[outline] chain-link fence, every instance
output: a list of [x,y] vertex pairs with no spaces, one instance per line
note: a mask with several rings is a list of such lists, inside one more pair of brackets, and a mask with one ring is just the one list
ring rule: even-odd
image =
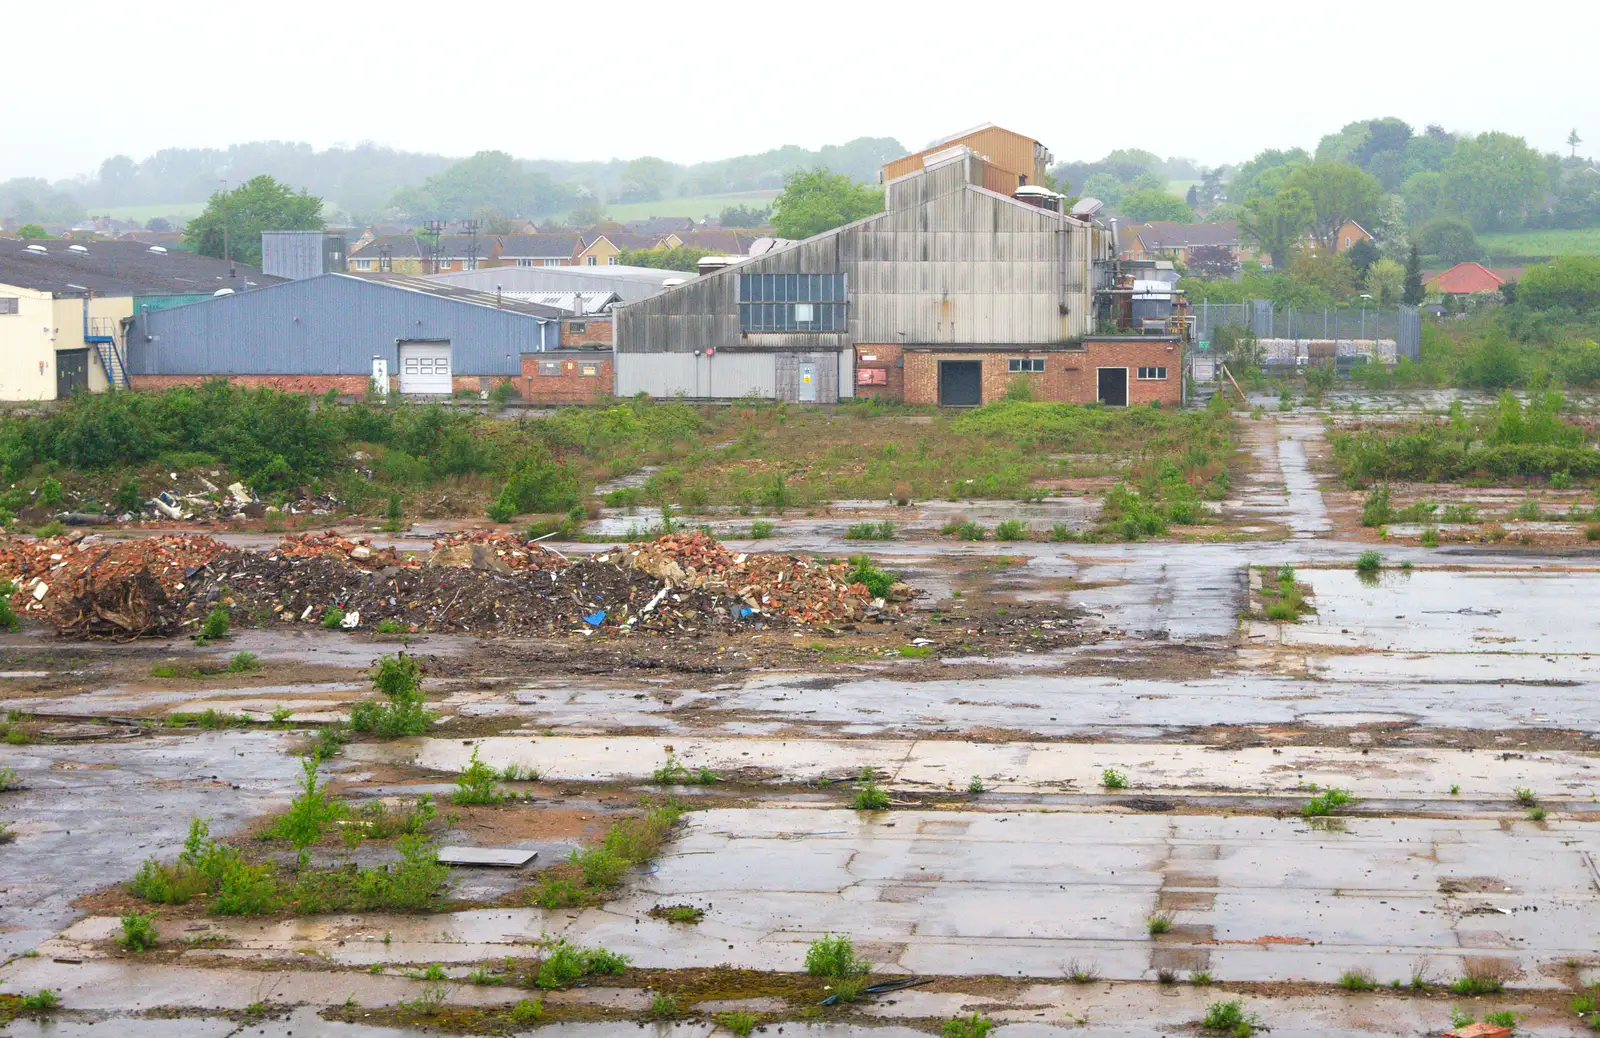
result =
[[1362,355],[1387,361],[1420,357],[1420,316],[1416,307],[1403,306],[1390,310],[1371,308],[1314,308],[1278,306],[1264,299],[1235,304],[1198,302],[1194,306],[1196,343],[1210,343],[1217,328],[1228,327],[1250,331],[1258,340],[1270,340],[1275,344],[1266,351],[1268,363],[1296,363],[1296,358],[1315,357],[1319,351],[1308,344],[1324,343],[1347,344],[1334,349],[1331,355]]

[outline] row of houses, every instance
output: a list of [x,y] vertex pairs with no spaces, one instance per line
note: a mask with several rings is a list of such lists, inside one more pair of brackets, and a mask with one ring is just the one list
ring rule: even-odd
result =
[[[884,167],[885,210],[807,239],[729,253],[697,274],[627,269],[608,263],[519,264],[518,245],[497,239],[496,263],[422,277],[399,269],[337,269],[342,247],[315,232],[284,232],[262,243],[270,274],[132,243],[90,243],[82,254],[11,256],[0,242],[0,343],[7,343],[5,301],[25,271],[84,270],[112,254],[110,244],[142,249],[152,271],[161,260],[196,264],[166,300],[135,284],[34,278],[28,291],[50,295],[52,312],[33,339],[33,354],[59,368],[79,348],[100,375],[0,385],[10,399],[46,399],[75,390],[171,386],[217,377],[303,391],[361,393],[371,384],[414,397],[485,391],[509,381],[528,402],[561,403],[632,394],[714,400],[758,397],[828,404],[863,396],[956,407],[987,404],[1024,382],[1035,399],[1127,405],[1181,403],[1188,317],[1167,263],[1119,256],[1115,233],[1088,199],[1065,211],[1062,196],[1040,186],[1049,151],[1031,137],[985,125]],[[693,232],[675,233],[651,247],[690,244]],[[81,337],[69,317],[75,306],[88,323]]]
[[490,236],[445,233],[436,237],[409,233],[375,237],[356,248],[349,256],[349,269],[356,273],[388,272],[418,275],[504,267],[619,266],[623,250],[657,250],[688,248],[723,255],[745,255],[763,235],[751,232],[714,229],[686,230],[660,233],[635,231],[618,224],[603,224],[583,231],[567,233],[536,233]]

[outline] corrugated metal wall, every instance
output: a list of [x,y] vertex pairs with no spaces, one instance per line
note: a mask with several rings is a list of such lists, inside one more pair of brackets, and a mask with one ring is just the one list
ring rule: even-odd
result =
[[558,325],[528,315],[447,299],[350,276],[331,274],[136,316],[127,340],[128,371],[137,374],[367,374],[376,355],[388,359],[391,371],[398,371],[397,339],[440,339],[452,343],[452,370],[461,375],[516,375],[521,373],[521,354],[557,345]]
[[[1078,339],[1092,330],[1092,299],[1087,282],[1092,248],[1100,259],[1109,255],[1108,232],[971,187],[968,179],[982,176],[981,164],[963,158],[890,186],[889,211],[697,280],[617,310],[616,339],[618,353],[689,352],[713,346],[719,353],[753,346],[809,351],[841,349],[858,342],[1048,344]],[[804,333],[741,336],[737,313],[737,276],[757,272],[846,273],[849,277],[851,310],[848,335]]]
[[729,352],[707,357],[686,353],[614,354],[614,365],[617,396],[630,396],[642,391],[656,397],[731,398],[751,396],[772,399],[777,397],[776,353]]

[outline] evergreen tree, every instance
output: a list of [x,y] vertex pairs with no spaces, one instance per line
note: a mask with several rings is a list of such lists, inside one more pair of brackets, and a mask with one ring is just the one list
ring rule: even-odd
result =
[[1417,243],[1413,242],[1410,248],[1406,262],[1404,283],[1402,299],[1405,304],[1414,306],[1420,304],[1424,297],[1421,256]]

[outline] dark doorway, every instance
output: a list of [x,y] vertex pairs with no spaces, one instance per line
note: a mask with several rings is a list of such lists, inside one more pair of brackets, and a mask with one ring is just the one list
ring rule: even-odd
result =
[[1109,406],[1128,406],[1128,368],[1097,368],[1098,380],[1097,400]]
[[57,364],[57,397],[64,400],[76,391],[88,392],[88,349],[57,350],[56,354]]
[[939,361],[939,402],[941,406],[980,406],[982,401],[981,361]]

